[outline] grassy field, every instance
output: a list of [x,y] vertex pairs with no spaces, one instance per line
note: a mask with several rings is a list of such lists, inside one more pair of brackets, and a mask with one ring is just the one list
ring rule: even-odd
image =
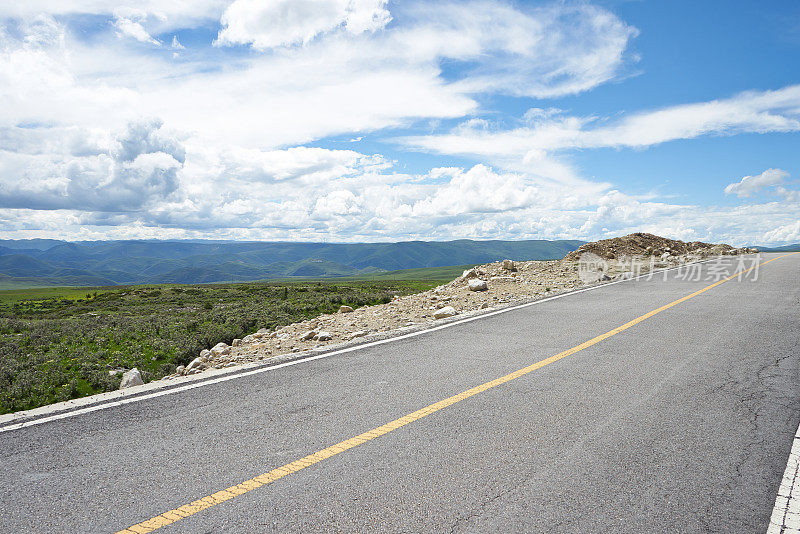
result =
[[[312,282],[322,281],[336,283],[359,281],[431,281],[441,283],[448,282],[462,275],[463,271],[477,265],[475,264],[439,267],[417,268],[389,271],[351,276],[328,278],[312,278],[301,281]],[[298,281],[297,277],[292,279],[282,279],[276,281],[285,282]],[[272,280],[268,282],[274,282],[277,280]]]
[[230,342],[260,328],[273,328],[326,313],[336,312],[342,303],[353,307],[388,302],[392,297],[426,290],[461,273],[462,267],[429,272],[400,273],[391,278],[389,273],[349,280],[338,279],[202,285],[160,285],[90,288],[55,288],[0,291],[0,414],[23,410],[118,388],[121,375],[108,373],[113,369],[138,367],[146,381],[158,379],[174,371],[177,365],[186,364],[204,348],[209,348],[219,342]]
[[0,290],[0,306],[5,306],[17,302],[39,300],[60,299],[75,300],[89,298],[93,292],[105,291],[117,289],[113,286],[100,288],[96,287],[64,287],[30,288]]

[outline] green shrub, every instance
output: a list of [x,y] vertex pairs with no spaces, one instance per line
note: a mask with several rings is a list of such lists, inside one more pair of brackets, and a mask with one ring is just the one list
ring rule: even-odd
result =
[[342,304],[354,307],[391,302],[392,296],[418,292],[434,286],[435,282],[379,282],[325,283],[305,282],[202,285],[185,288],[125,288],[93,292],[90,299],[77,301],[56,298],[0,303],[0,414],[21,410],[119,388],[120,374],[110,375],[109,370],[138,367],[145,381],[158,379],[173,372],[177,365],[186,365],[204,348],[209,348],[222,341],[228,343],[260,328],[275,328],[326,313],[335,313]]

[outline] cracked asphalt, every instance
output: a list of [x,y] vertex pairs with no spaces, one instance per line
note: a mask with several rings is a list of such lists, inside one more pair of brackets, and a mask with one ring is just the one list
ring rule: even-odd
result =
[[[775,261],[759,270],[757,281],[729,281],[584,350],[260,488],[165,527],[160,532],[735,532],[765,532],[800,416],[800,254]],[[673,271],[668,278],[620,283],[403,340],[191,390],[0,434],[0,532],[114,532],[265,472],[462,391],[563,351],[712,283],[679,279]]]

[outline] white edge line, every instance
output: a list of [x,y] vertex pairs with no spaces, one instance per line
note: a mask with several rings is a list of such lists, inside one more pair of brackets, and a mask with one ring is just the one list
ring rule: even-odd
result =
[[786,526],[786,519],[787,513],[797,508],[799,499],[797,495],[797,477],[799,468],[800,452],[800,426],[794,437],[784,473],[777,493],[767,532],[767,534],[780,534]]
[[652,277],[659,273],[665,273],[693,263],[703,263],[720,258],[715,257],[708,259],[650,272],[633,278],[627,278],[596,285],[486,313],[398,336],[380,340],[303,358],[275,365],[262,367],[249,371],[224,376],[182,386],[170,388],[165,390],[69,411],[28,421],[8,425],[0,427],[0,433],[11,431],[49,422],[63,419],[105,409],[185,391],[282,368],[376,346],[409,338],[478,320],[577,294],[590,291],[624,282],[634,281],[644,277]]

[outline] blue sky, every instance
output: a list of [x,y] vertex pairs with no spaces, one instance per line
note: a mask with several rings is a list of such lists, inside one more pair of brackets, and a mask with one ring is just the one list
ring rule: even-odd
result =
[[71,239],[172,238],[356,241],[560,238],[595,239],[637,231],[736,244],[800,243],[800,5],[796,2],[649,1],[559,2],[388,2],[384,0],[200,0],[190,3],[29,0],[0,6],[0,238],[47,237]]

